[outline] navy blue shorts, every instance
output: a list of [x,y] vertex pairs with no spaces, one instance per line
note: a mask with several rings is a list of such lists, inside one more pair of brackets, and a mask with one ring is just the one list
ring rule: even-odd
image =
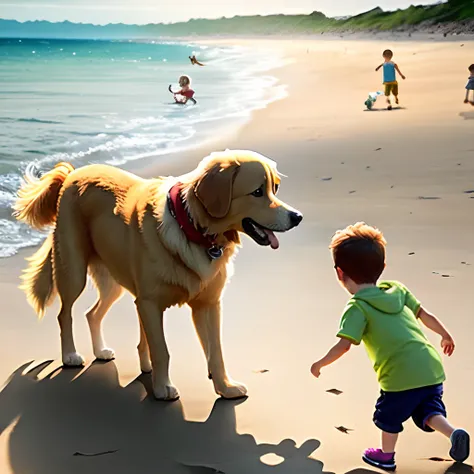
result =
[[411,417],[416,425],[422,430],[428,432],[434,431],[426,424],[427,419],[435,415],[447,416],[445,406],[442,400],[443,392],[443,384],[440,384],[398,392],[385,392],[381,389],[381,395],[377,401],[373,421],[378,428],[389,433],[398,433],[403,431],[403,423]]

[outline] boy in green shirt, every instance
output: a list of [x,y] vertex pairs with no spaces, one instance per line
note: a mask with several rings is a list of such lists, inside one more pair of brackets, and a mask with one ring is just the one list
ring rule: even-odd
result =
[[381,395],[377,402],[373,420],[375,424],[382,432],[381,449],[367,449],[363,455],[363,460],[373,466],[391,471],[395,471],[395,448],[399,433],[403,430],[403,423],[411,417],[417,426],[424,431],[439,431],[451,440],[450,456],[456,461],[463,462],[469,457],[470,439],[467,431],[453,428],[446,419],[446,410],[442,398],[445,375],[440,355],[427,339],[420,326],[419,321],[441,336],[441,346],[445,355],[451,356],[455,347],[453,339],[442,323],[425,309],[410,291],[399,282],[389,281],[377,282],[385,267],[385,239],[379,230],[360,222],[335,234],[330,245],[338,278],[341,284],[352,296],[343,313],[338,334],[339,340],[324,357],[312,365],[311,373],[318,378],[322,368],[333,363],[349,350],[352,345],[358,345],[363,341],[376,372],[381,389]]

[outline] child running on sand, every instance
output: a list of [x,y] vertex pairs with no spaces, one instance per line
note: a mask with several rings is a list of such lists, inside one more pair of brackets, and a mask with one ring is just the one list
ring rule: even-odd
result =
[[401,73],[401,72],[397,64],[392,61],[393,56],[393,52],[387,49],[383,53],[384,63],[378,66],[375,70],[376,71],[383,67],[383,83],[385,87],[385,94],[388,105],[388,109],[391,110],[392,106],[390,100],[390,93],[395,97],[395,103],[399,105],[398,92],[398,83],[396,77],[396,72],[398,72],[404,81],[406,77]]
[[[473,107],[474,105],[474,64],[471,64],[468,69],[470,73],[467,84],[466,85],[466,94],[465,98],[464,103],[470,103]],[[470,93],[471,94],[471,98],[469,98]]]
[[383,281],[377,282],[385,267],[385,253],[386,241],[379,230],[360,222],[334,234],[330,245],[337,277],[343,287],[352,295],[343,313],[338,334],[339,340],[324,357],[312,365],[311,373],[318,378],[322,368],[335,362],[353,346],[364,342],[369,356],[373,363],[382,391],[376,404],[373,421],[381,431],[381,449],[368,448],[363,455],[363,460],[370,465],[390,471],[396,470],[395,451],[398,435],[403,429],[403,423],[411,417],[416,425],[425,432],[438,431],[451,440],[450,456],[456,461],[462,462],[468,458],[470,449],[470,435],[462,429],[456,429],[446,420],[446,410],[442,399],[445,376],[441,357],[425,336],[419,322],[441,336],[441,347],[445,355],[452,356],[455,346],[453,339],[440,320],[428,312],[404,285],[395,281]]
[[188,75],[184,75],[179,78],[179,84],[181,88],[179,92],[173,92],[171,85],[169,86],[169,90],[173,95],[176,103],[182,104],[186,104],[190,99],[195,105],[197,102],[193,97],[195,93],[191,88],[191,79]]

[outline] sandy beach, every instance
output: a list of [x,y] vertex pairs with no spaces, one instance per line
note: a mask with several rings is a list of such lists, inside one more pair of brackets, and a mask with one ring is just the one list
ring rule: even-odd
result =
[[[57,301],[39,323],[18,287],[18,276],[33,248],[1,261],[0,380],[6,382],[0,394],[0,474],[159,473],[291,474],[336,473],[366,474],[378,471],[364,467],[360,453],[369,446],[379,446],[379,433],[371,421],[379,388],[363,347],[354,348],[340,362],[324,370],[318,381],[309,373],[310,365],[334,343],[340,315],[348,298],[335,279],[328,243],[336,230],[361,219],[382,229],[388,242],[388,261],[384,278],[402,280],[426,306],[443,320],[456,338],[456,352],[445,364],[448,377],[444,391],[450,421],[474,433],[474,412],[470,400],[474,391],[474,359],[470,348],[474,322],[470,311],[471,283],[474,275],[473,219],[474,195],[474,107],[463,104],[468,68],[474,56],[474,42],[464,40],[444,42],[398,41],[257,40],[238,40],[239,44],[278,49],[290,63],[272,72],[288,87],[288,97],[256,112],[246,126],[199,149],[148,161],[131,170],[143,176],[178,175],[190,170],[211,151],[226,148],[252,149],[277,160],[279,170],[287,176],[281,185],[281,198],[304,213],[303,225],[281,237],[279,251],[259,247],[247,237],[237,258],[234,275],[225,292],[223,340],[227,366],[232,377],[249,385],[249,399],[237,402],[218,400],[207,377],[206,366],[187,307],[167,311],[166,332],[171,355],[171,375],[181,394],[180,401],[169,404],[147,397],[148,377],[140,377],[137,352],[138,322],[132,298],[128,294],[111,309],[104,326],[107,343],[116,350],[116,360],[107,364],[93,363],[89,332],[83,314],[96,298],[90,284],[75,306],[76,344],[91,364],[82,370],[60,370]],[[448,458],[449,443],[439,435],[422,433],[408,422],[397,449],[398,473],[468,473],[474,457],[461,466],[427,460],[432,457]],[[394,49],[394,59],[408,79],[400,82],[400,110],[363,111],[368,92],[382,89],[381,74],[374,71],[385,48]],[[52,361],[28,375],[21,375],[30,362]],[[354,430],[344,434],[334,428],[341,425]],[[338,396],[325,392],[334,387],[344,392]],[[439,347],[439,340],[430,333],[429,338]],[[109,452],[98,456],[73,455]],[[375,107],[385,107],[382,97]]]

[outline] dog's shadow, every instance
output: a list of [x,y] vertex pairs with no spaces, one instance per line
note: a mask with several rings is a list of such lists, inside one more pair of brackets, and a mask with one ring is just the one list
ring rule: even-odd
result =
[[[9,429],[8,449],[11,467],[14,474],[64,474],[123,473],[208,474],[221,472],[227,474],[315,474],[324,472],[322,463],[309,457],[320,445],[317,440],[308,440],[298,448],[290,438],[276,445],[258,444],[252,435],[236,433],[235,407],[242,401],[217,400],[208,419],[204,422],[193,422],[185,420],[181,403],[157,402],[150,394],[151,381],[149,376],[142,375],[125,387],[120,386],[116,367],[113,362],[92,364],[86,371],[60,369],[47,374],[49,363],[42,364],[24,373],[30,364],[22,366],[13,373],[0,395],[0,434]],[[272,452],[282,459],[279,465],[264,464],[261,457]]]

